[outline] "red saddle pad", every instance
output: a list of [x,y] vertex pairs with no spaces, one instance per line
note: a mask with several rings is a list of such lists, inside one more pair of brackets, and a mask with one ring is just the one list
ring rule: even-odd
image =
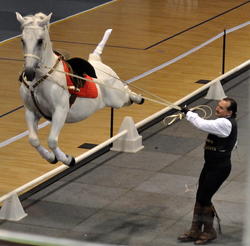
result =
[[[95,83],[91,81],[85,81],[84,85],[85,86],[80,88],[79,87],[80,91],[76,91],[73,89],[68,89],[68,90],[70,94],[74,94],[78,96],[78,97],[91,98],[96,98],[98,95],[98,91]],[[71,79],[70,75],[66,74],[67,86],[69,87],[74,86],[74,85]],[[70,73],[70,71],[66,63],[64,61],[63,63],[65,72]],[[86,75],[83,75],[83,77],[88,79],[89,80],[93,80],[90,76]]]

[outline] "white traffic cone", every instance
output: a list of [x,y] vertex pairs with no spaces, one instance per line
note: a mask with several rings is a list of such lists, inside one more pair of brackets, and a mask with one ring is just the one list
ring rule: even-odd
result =
[[226,97],[225,92],[224,94],[224,90],[219,80],[217,81],[211,85],[208,91],[206,97],[205,95],[205,99],[221,100],[222,99]]
[[123,121],[119,130],[119,132],[121,132],[125,130],[127,130],[127,134],[124,135],[119,138],[113,142],[113,147],[110,149],[114,151],[127,152],[134,153],[139,151],[145,147],[142,144],[142,136],[139,135],[134,123],[132,117],[130,117],[126,116]]
[[14,194],[12,195],[4,201],[2,207],[0,211],[0,219],[14,221],[18,221],[28,215],[24,212],[24,211],[19,199],[16,193],[12,193]]

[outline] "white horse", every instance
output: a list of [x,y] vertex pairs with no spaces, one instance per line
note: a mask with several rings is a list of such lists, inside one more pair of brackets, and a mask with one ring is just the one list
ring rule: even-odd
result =
[[[21,40],[23,45],[24,57],[25,61],[24,66],[24,70],[21,76],[22,83],[20,89],[20,93],[24,103],[25,109],[25,117],[27,122],[29,133],[29,142],[48,162],[53,163],[60,161],[69,166],[75,165],[75,158],[66,154],[58,147],[58,136],[65,122],[70,123],[77,122],[86,118],[98,110],[106,106],[118,108],[134,103],[143,104],[143,98],[130,90],[121,81],[115,72],[101,61],[101,54],[105,44],[112,30],[110,29],[106,31],[103,38],[94,51],[89,56],[89,60],[85,62],[90,70],[93,69],[98,81],[97,88],[98,96],[95,98],[87,98],[77,97],[71,106],[69,102],[70,94],[67,85],[63,62],[53,50],[49,35],[49,25],[51,14],[48,16],[42,13],[23,17],[18,13],[16,13],[17,20],[20,22],[22,33]],[[48,150],[40,144],[37,132],[38,122],[42,116],[50,118],[51,122],[51,127],[48,139],[48,145],[51,150]]]

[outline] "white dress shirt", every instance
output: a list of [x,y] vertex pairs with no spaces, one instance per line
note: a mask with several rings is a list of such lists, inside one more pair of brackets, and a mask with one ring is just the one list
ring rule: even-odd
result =
[[226,118],[218,118],[214,120],[208,120],[201,118],[198,114],[191,111],[188,111],[186,115],[186,119],[192,124],[199,129],[205,131],[205,132],[213,134],[223,138],[228,137],[230,134],[232,129],[232,125],[230,121]]

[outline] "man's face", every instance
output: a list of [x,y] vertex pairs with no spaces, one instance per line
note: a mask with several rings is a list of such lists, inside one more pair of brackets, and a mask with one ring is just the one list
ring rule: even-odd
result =
[[231,102],[222,100],[218,102],[218,104],[215,109],[215,115],[218,117],[228,117],[232,115],[232,111],[230,111],[229,112],[228,107],[230,107],[230,103]]

